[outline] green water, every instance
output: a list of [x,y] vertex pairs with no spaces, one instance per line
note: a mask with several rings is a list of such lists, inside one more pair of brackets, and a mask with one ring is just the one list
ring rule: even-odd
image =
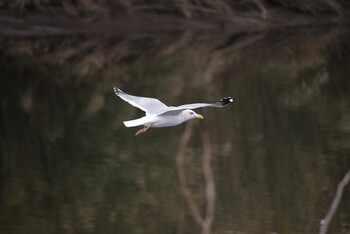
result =
[[[0,157],[0,233],[200,233],[202,228],[197,224],[182,191],[176,157],[186,124],[170,128],[151,129],[141,136],[135,137],[136,128],[125,128],[121,121],[142,117],[143,113],[115,96],[112,89],[116,85],[128,93],[158,98],[169,105],[197,102],[213,102],[230,95],[235,98],[234,104],[222,109],[201,109],[196,111],[204,116],[204,120],[193,121],[192,134],[185,150],[183,170],[186,175],[187,185],[202,217],[206,215],[207,200],[205,191],[207,183],[202,170],[203,142],[201,136],[206,133],[209,137],[204,143],[212,149],[210,165],[214,176],[215,194],[214,220],[210,229],[212,233],[222,234],[251,233],[318,233],[320,220],[325,216],[333,199],[338,184],[350,167],[350,42],[348,32],[342,28],[309,28],[301,30],[244,35],[235,35],[186,32],[173,35],[132,35],[127,38],[116,38],[107,35],[36,38],[1,38],[0,72],[1,76]],[[329,227],[328,233],[350,233],[350,187],[345,187],[342,199]]]

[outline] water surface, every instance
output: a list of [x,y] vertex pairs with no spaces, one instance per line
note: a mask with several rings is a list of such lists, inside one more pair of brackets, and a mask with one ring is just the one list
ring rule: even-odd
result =
[[[1,142],[0,185],[0,233],[199,233],[201,229],[183,191],[188,189],[201,218],[212,217],[211,233],[319,233],[319,222],[327,213],[339,182],[350,168],[350,45],[347,31],[342,28],[306,28],[308,29],[236,35],[189,32],[159,35],[132,35],[122,38],[105,35],[55,37],[1,38],[1,95],[0,138]],[[156,97],[170,105],[197,102],[213,102],[225,96],[234,96],[235,104],[222,109],[203,109],[196,111],[204,116],[204,120],[171,128],[151,129],[144,136],[134,137],[137,129],[125,128],[122,121],[140,117],[144,114],[112,94],[115,85],[132,94]],[[349,188],[345,187],[343,197],[327,233],[350,233],[350,215]],[[207,200],[208,173],[203,170],[203,154],[207,154],[206,165],[212,169],[215,197]],[[186,129],[191,131],[188,142],[184,145],[182,140]],[[183,146],[183,164],[176,161]],[[185,172],[185,185],[177,176]],[[214,212],[207,212],[208,202],[213,205]]]

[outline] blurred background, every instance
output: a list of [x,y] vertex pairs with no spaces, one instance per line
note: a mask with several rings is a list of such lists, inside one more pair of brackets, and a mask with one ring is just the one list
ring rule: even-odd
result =
[[[350,165],[350,74],[349,2],[337,0],[309,1],[250,0],[246,1],[174,0],[170,1],[42,0],[15,0],[0,3],[0,223],[0,233],[32,233],[214,233],[219,234],[350,233],[350,189],[346,187]],[[222,109],[198,109],[205,118],[170,128],[151,129],[141,136],[135,137],[136,128],[126,128],[121,122],[143,116],[143,112],[116,97],[112,90],[115,85],[129,94],[157,98],[169,105],[199,102],[213,102],[230,95],[236,102]],[[339,204],[325,230],[320,228],[338,189]]]

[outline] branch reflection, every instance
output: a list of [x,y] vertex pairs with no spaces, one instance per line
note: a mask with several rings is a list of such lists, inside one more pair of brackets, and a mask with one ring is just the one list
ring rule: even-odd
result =
[[344,177],[339,183],[337,187],[336,193],[331,205],[331,206],[325,218],[321,220],[320,227],[320,234],[326,234],[327,232],[328,227],[336,211],[342,197],[343,191],[345,186],[349,183],[350,179],[350,169],[345,175]]
[[177,172],[179,180],[180,185],[180,189],[189,207],[191,214],[194,218],[197,223],[202,229],[202,234],[210,234],[215,212],[215,182],[212,170],[211,165],[212,148],[209,135],[207,131],[202,132],[201,136],[202,140],[203,151],[202,156],[202,171],[204,176],[205,182],[206,209],[205,217],[203,217],[197,204],[194,199],[187,182],[186,177],[184,166],[184,159],[187,147],[191,137],[193,128],[193,122],[189,121],[186,125],[185,129],[181,138],[177,154],[176,155],[176,162]]

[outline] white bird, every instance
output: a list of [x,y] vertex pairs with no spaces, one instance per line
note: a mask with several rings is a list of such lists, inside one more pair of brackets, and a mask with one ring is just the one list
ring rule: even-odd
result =
[[213,107],[220,108],[225,106],[233,102],[233,98],[229,97],[224,98],[219,101],[215,103],[197,103],[181,105],[176,107],[174,106],[168,106],[163,103],[157,99],[153,98],[134,96],[126,93],[114,86],[114,91],[116,95],[133,106],[138,108],[145,112],[145,116],[141,118],[127,121],[123,122],[126,127],[134,127],[144,125],[145,127],[141,129],[136,132],[135,137],[147,131],[149,128],[154,127],[154,128],[175,126],[194,118],[203,119],[203,116],[196,113],[191,109],[206,107]]

